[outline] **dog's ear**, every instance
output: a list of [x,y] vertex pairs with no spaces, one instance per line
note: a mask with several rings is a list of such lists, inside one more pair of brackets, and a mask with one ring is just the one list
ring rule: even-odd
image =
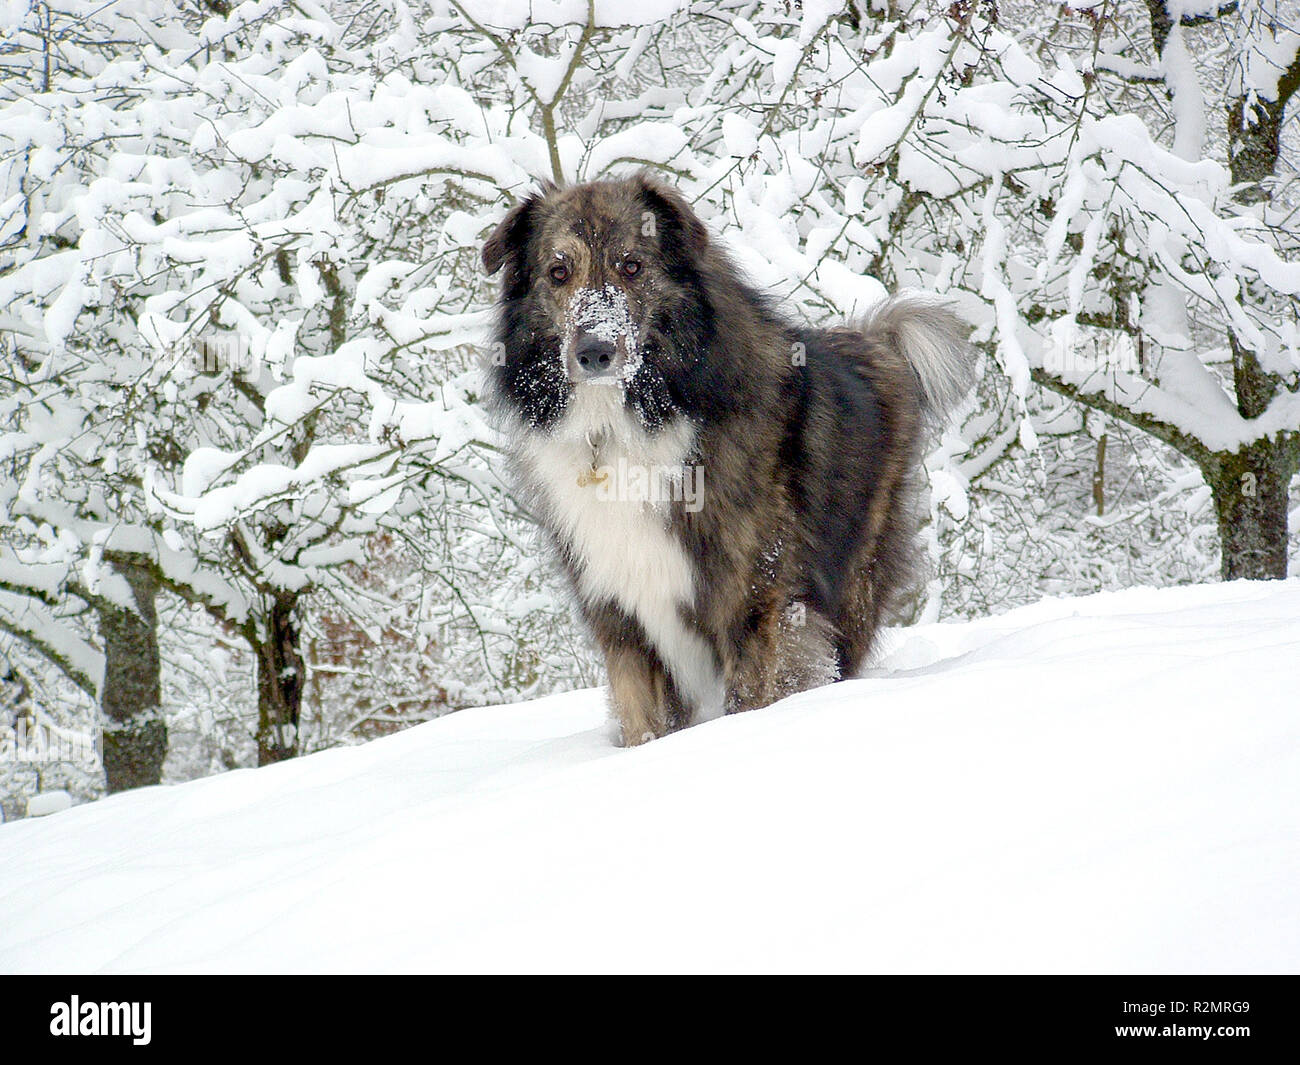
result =
[[494,275],[510,255],[520,252],[527,243],[535,211],[544,196],[554,189],[554,185],[544,184],[539,191],[533,193],[509,211],[484,244],[482,251],[482,261],[488,276]]
[[485,243],[482,250],[482,259],[485,270],[489,276],[496,274],[501,267],[507,256],[520,248],[526,236],[528,220],[527,216],[534,206],[534,197],[530,198],[512,208],[498,225]]
[[654,217],[661,246],[667,248],[676,239],[691,258],[698,260],[708,245],[709,239],[707,228],[677,190],[661,183],[646,174],[640,174],[634,179],[637,183],[642,201]]

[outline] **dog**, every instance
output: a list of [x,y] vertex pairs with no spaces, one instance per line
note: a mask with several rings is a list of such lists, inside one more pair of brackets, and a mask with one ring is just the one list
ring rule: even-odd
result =
[[913,574],[916,472],[927,432],[944,421],[974,383],[967,325],[935,298],[898,295],[881,303],[858,325],[818,330],[791,322],[745,280],[678,191],[646,174],[564,187],[546,183],[511,209],[482,246],[486,274],[502,274],[486,397],[504,434],[517,490],[544,532],[607,667],[612,715],[629,747],[718,716],[763,706],[794,692],[856,674],[868,659],[878,627]]

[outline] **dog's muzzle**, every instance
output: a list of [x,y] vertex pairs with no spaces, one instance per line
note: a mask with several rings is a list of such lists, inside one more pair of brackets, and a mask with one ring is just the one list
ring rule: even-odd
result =
[[619,384],[625,383],[629,362],[629,351],[635,347],[635,329],[626,295],[611,285],[601,290],[586,289],[576,293],[569,306],[569,339],[566,345],[566,362],[570,378],[574,383]]

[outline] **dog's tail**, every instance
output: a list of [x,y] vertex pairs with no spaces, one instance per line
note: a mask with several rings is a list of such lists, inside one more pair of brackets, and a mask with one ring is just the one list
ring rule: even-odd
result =
[[872,309],[862,326],[863,333],[872,346],[879,344],[897,353],[912,369],[918,381],[920,405],[927,422],[936,427],[940,426],[967,395],[975,384],[974,352],[968,342],[970,327],[943,302],[934,297],[906,294],[886,299]]

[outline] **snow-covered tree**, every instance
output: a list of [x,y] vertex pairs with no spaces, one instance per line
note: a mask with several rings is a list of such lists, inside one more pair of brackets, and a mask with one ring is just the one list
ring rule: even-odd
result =
[[[1196,464],[1211,491],[1218,516],[1223,576],[1283,576],[1287,570],[1287,490],[1297,467],[1300,414],[1295,295],[1300,288],[1290,196],[1274,202],[1281,121],[1300,71],[1294,3],[1146,5],[1104,2],[1064,8],[969,1],[955,4],[751,5],[684,118],[693,149],[733,160],[698,196],[713,197],[755,275],[816,313],[844,312],[873,291],[863,276],[957,294],[1007,386],[987,384],[984,410],[968,430],[978,452],[961,463],[968,471],[986,469],[1007,446],[1038,447],[1045,408],[1034,382],[1164,441]],[[1205,61],[1216,63],[1227,136],[1207,139],[1214,104],[1198,81],[1182,35],[1215,29],[1225,40]],[[935,484],[939,501],[966,513],[964,486],[941,473]],[[1155,52],[1143,63],[1139,45],[1149,21]],[[1134,81],[1154,94],[1136,97]]]
[[[1300,8],[1277,0],[1231,3],[1147,1],[1151,47],[1147,63],[1135,60],[1133,12],[1112,4],[1089,9],[1101,108],[1089,108],[1086,91],[1078,106],[1081,132],[1095,111],[1112,105],[1118,82],[1151,85],[1164,109],[1165,147],[1125,152],[1122,172],[1075,182],[1082,196],[1076,211],[1088,219],[1070,224],[1081,239],[1071,271],[1097,285],[1111,305],[1095,307],[1092,324],[1113,335],[1128,336],[1132,363],[1106,380],[1046,364],[1033,370],[1037,381],[1151,434],[1193,460],[1211,489],[1220,532],[1223,578],[1287,576],[1289,486],[1300,465],[1300,337],[1296,324],[1300,278],[1294,192],[1275,198],[1286,177],[1279,172],[1282,120],[1300,84]],[[1088,156],[1077,148],[1067,162],[1087,168]],[[1217,35],[1210,44],[1193,42],[1194,33]],[[1095,123],[1122,117],[1098,115]]]

